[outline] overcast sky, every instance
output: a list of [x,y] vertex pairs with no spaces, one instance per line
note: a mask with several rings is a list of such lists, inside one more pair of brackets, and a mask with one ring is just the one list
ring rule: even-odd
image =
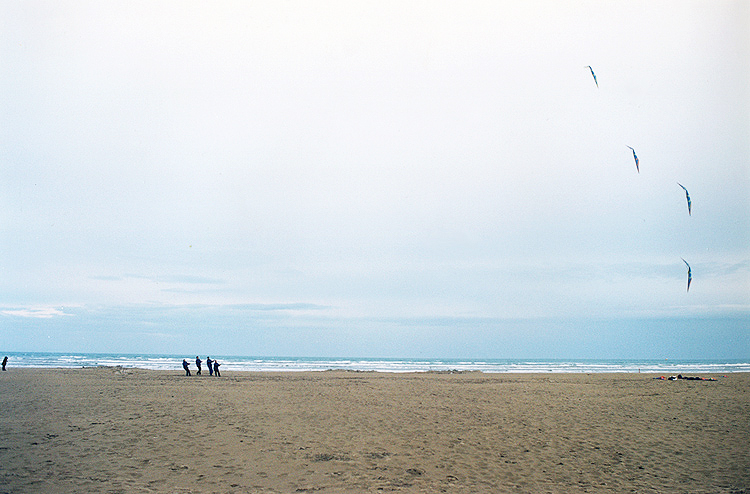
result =
[[[0,2],[0,350],[327,356],[738,358],[750,356],[750,1],[429,1],[93,2],[57,0]],[[693,215],[688,214],[686,197],[678,182],[690,191]],[[692,266],[690,292],[683,258]],[[628,145],[636,149],[640,174]]]

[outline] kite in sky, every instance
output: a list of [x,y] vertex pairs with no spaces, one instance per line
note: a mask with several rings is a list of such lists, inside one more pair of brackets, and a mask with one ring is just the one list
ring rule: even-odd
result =
[[632,150],[635,163],[638,174],[639,172],[639,160],[635,152],[634,148],[633,148],[629,146],[626,146]]
[[682,258],[681,258],[686,265],[688,269],[687,287],[687,291],[689,291],[690,286],[692,278],[691,269],[689,264]]
[[591,75],[592,75],[594,80],[597,87],[598,89],[598,84],[596,76],[591,66],[586,66],[590,69]]
[[679,183],[677,184],[685,191],[687,202],[687,204],[689,215],[691,215],[691,199],[687,189],[681,184]]

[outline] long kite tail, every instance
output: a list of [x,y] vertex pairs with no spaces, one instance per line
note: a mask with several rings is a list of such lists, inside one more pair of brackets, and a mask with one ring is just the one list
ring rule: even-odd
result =
[[689,215],[691,215],[691,199],[688,191],[682,184],[678,183],[678,184],[685,192],[686,196],[687,204]]
[[592,76],[594,80],[597,87],[598,89],[598,83],[597,78],[594,72],[592,67],[591,66],[587,66],[590,70]]
[[627,146],[627,147],[631,149],[635,163],[636,168],[638,173],[639,173],[639,160],[633,147]]
[[681,258],[687,267],[688,268],[687,279],[687,291],[689,291],[691,282],[692,280],[692,274],[690,265],[683,259],[685,258]]

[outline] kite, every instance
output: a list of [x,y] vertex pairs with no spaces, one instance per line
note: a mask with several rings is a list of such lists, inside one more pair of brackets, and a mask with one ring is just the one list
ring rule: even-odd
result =
[[592,76],[594,80],[597,87],[598,89],[598,84],[596,76],[591,66],[587,66],[590,70]]
[[686,265],[688,269],[687,280],[687,291],[689,291],[690,286],[692,278],[691,269],[689,264],[682,258],[681,258]]
[[687,202],[687,204],[689,215],[691,215],[691,199],[687,189],[681,184],[679,183],[677,184],[685,191]]
[[634,158],[637,171],[639,174],[639,160],[635,152],[634,148],[628,146],[626,146],[632,150],[633,156]]

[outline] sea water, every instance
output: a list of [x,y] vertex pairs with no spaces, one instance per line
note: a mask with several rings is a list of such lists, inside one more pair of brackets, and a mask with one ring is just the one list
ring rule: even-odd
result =
[[[210,357],[221,362],[221,372],[234,371],[315,371],[338,370],[387,372],[395,373],[412,372],[480,371],[486,373],[598,373],[617,372],[634,373],[641,372],[665,374],[750,372],[750,359],[735,360],[661,359],[618,360],[614,359],[450,359],[428,358],[324,358],[302,357],[266,357],[211,355]],[[96,367],[101,366],[182,371],[182,360],[186,358],[191,368],[195,369],[195,355],[150,355],[87,353],[32,353],[16,352],[6,354],[9,358],[8,367],[68,368]],[[201,359],[205,361],[207,356],[203,355]]]

